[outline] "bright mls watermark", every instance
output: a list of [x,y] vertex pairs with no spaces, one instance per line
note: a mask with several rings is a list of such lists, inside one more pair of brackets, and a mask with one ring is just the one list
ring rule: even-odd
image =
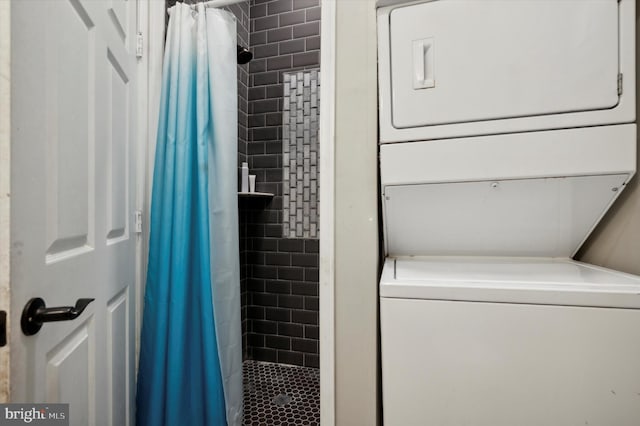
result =
[[23,425],[46,426],[69,426],[69,404],[0,404],[0,426]]

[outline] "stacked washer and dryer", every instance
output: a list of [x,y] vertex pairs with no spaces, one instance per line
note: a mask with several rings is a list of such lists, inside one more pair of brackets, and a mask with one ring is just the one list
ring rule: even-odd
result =
[[571,260],[636,171],[635,0],[493,0],[473,1],[439,0],[407,3],[385,0],[393,5],[378,8],[380,171],[386,258],[380,284],[380,311],[383,411],[384,425],[483,426],[640,426],[640,278]]

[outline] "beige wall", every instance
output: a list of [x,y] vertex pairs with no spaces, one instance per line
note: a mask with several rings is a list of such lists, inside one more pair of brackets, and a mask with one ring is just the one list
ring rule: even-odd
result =
[[[9,244],[9,234],[10,228],[9,224],[10,206],[9,187],[10,169],[10,1],[0,1],[0,309],[9,312],[10,301],[9,286],[10,271]],[[9,401],[9,346],[0,349],[0,403]],[[7,334],[9,331],[9,324],[7,324]]]
[[[640,275],[640,179],[636,175],[608,213],[581,249],[576,258],[583,261],[625,272]],[[640,85],[636,83],[636,112],[640,104]],[[636,51],[640,46],[640,32],[636,31]],[[636,7],[636,22],[639,23],[640,8]],[[640,149],[638,149],[638,164],[640,164]],[[638,73],[636,70],[636,82],[640,84],[637,77]]]
[[336,52],[335,153],[335,383],[336,426],[375,426],[378,420],[378,386],[377,307],[378,303],[377,278],[378,229],[377,206],[377,79],[375,1],[336,1]]
[[[587,241],[576,257],[579,260],[625,272],[640,275],[640,186],[637,174]],[[637,162],[640,164],[640,155]]]

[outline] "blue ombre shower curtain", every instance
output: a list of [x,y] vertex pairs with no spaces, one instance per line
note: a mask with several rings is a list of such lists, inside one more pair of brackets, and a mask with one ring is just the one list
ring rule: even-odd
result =
[[138,426],[217,425],[239,425],[242,420],[242,373],[237,194],[237,122],[236,25],[234,16],[227,12],[198,5],[195,11],[189,6],[179,3],[171,8],[163,69],[162,91],[152,192],[150,236],[138,374],[136,418]]

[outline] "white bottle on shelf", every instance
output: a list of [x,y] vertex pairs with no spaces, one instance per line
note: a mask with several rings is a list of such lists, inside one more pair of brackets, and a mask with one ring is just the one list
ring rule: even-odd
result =
[[249,191],[249,171],[248,164],[247,162],[243,162],[241,168],[241,192],[245,193]]

